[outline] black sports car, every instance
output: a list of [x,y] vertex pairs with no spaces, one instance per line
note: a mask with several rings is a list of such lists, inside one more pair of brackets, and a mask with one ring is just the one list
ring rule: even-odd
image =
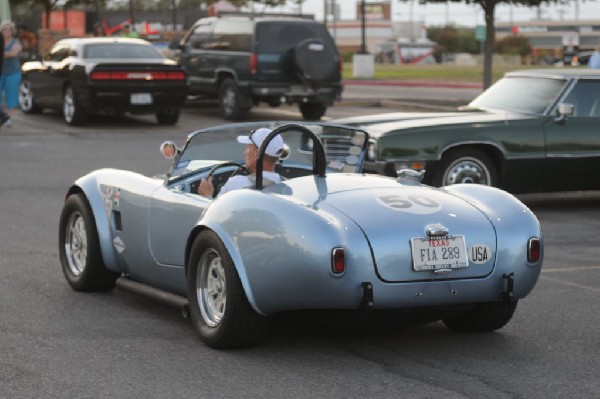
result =
[[71,38],[58,41],[43,59],[24,63],[22,67],[23,76],[20,86],[19,101],[21,110],[26,113],[40,113],[46,108],[62,111],[66,122],[71,125],[81,125],[86,123],[88,115],[94,113],[110,113],[155,114],[159,124],[174,124],[178,121],[181,105],[185,101],[189,84],[186,72],[173,61],[165,58],[151,43],[140,39],[118,38]]

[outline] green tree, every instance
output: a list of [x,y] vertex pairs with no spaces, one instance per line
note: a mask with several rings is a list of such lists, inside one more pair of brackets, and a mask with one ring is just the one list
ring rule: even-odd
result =
[[444,53],[478,53],[478,44],[472,29],[458,28],[452,25],[440,27],[432,27],[427,29],[427,37],[438,45],[434,51],[434,57],[439,63],[442,59]]
[[449,1],[470,4],[477,4],[481,6],[484,12],[486,28],[486,40],[484,44],[484,67],[483,82],[484,88],[488,88],[491,84],[492,80],[492,58],[495,40],[495,8],[497,4],[505,3],[529,7],[534,7],[544,3],[558,3],[570,0],[418,0],[422,3],[446,3]]
[[507,36],[500,40],[496,41],[495,47],[495,51],[504,54],[515,55],[519,55],[522,57],[524,57],[531,54],[532,48],[530,44],[529,39],[523,36],[517,35],[512,36]]

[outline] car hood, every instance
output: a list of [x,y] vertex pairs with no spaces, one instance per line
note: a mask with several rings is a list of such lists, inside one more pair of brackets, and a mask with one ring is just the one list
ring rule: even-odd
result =
[[421,119],[445,117],[451,114],[450,112],[392,112],[388,113],[385,113],[361,116],[336,119],[331,122],[351,126],[358,126],[363,127],[375,124],[407,120]]
[[[492,223],[479,209],[456,196],[438,189],[426,186],[405,186],[397,184],[370,188],[364,186],[357,189],[341,191],[330,191],[323,201],[354,221],[364,233],[372,249],[372,254],[376,270],[382,280],[392,282],[414,281],[435,279],[483,277],[491,273],[494,267],[496,255],[496,234]],[[466,252],[468,264],[466,268],[455,269],[448,273],[430,271],[413,271],[414,261],[411,249],[413,239],[426,238],[428,229],[432,229],[439,224],[448,230],[448,236],[464,237],[465,246],[460,249]]]
[[539,116],[500,110],[464,110],[466,111],[449,112],[443,113],[427,114],[423,117],[419,116],[402,118],[403,119],[378,123],[368,123],[364,125],[357,124],[365,129],[369,134],[371,138],[377,138],[391,131],[432,126],[468,124],[497,123],[528,119],[537,119]]

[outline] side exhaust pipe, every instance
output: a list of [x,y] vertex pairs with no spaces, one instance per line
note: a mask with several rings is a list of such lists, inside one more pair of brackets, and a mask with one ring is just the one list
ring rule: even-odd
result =
[[132,280],[126,277],[119,277],[116,281],[116,286],[121,289],[157,300],[169,305],[179,308],[183,317],[187,319],[190,315],[188,302],[187,298],[164,291]]

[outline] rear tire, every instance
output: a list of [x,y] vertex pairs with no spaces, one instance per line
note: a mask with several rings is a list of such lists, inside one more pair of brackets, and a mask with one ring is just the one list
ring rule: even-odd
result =
[[325,113],[327,109],[327,107],[321,103],[311,102],[306,103],[300,103],[299,108],[305,120],[320,120]]
[[250,305],[247,299],[240,280],[229,254],[221,241],[216,234],[211,231],[203,231],[195,240],[192,247],[187,272],[187,279],[189,306],[192,322],[203,342],[208,346],[219,349],[243,347],[255,344],[264,334],[268,325],[268,319],[257,314]]
[[162,125],[175,125],[178,121],[180,114],[180,110],[178,109],[170,112],[166,111],[164,111],[156,113],[156,118],[158,123]]
[[501,302],[484,303],[478,304],[472,309],[453,317],[443,320],[444,324],[453,330],[461,332],[487,332],[496,330],[505,326],[511,319],[516,309],[518,301],[505,301]]
[[59,252],[63,272],[68,283],[76,291],[88,292],[107,291],[114,288],[116,280],[120,274],[107,269],[103,262],[96,226],[92,211],[83,194],[73,194],[66,200],[60,217],[59,228]]
[[67,85],[65,88],[63,100],[63,114],[65,122],[70,125],[75,126],[83,126],[86,122],[87,114],[81,105],[71,85]]
[[31,82],[27,78],[23,78],[19,86],[19,105],[21,110],[25,113],[30,114],[35,114],[40,113],[44,110],[36,103],[34,92],[31,86]]
[[243,118],[250,109],[252,105],[250,99],[240,93],[239,88],[233,79],[227,78],[222,83],[219,90],[219,103],[222,115],[226,119],[235,121]]

